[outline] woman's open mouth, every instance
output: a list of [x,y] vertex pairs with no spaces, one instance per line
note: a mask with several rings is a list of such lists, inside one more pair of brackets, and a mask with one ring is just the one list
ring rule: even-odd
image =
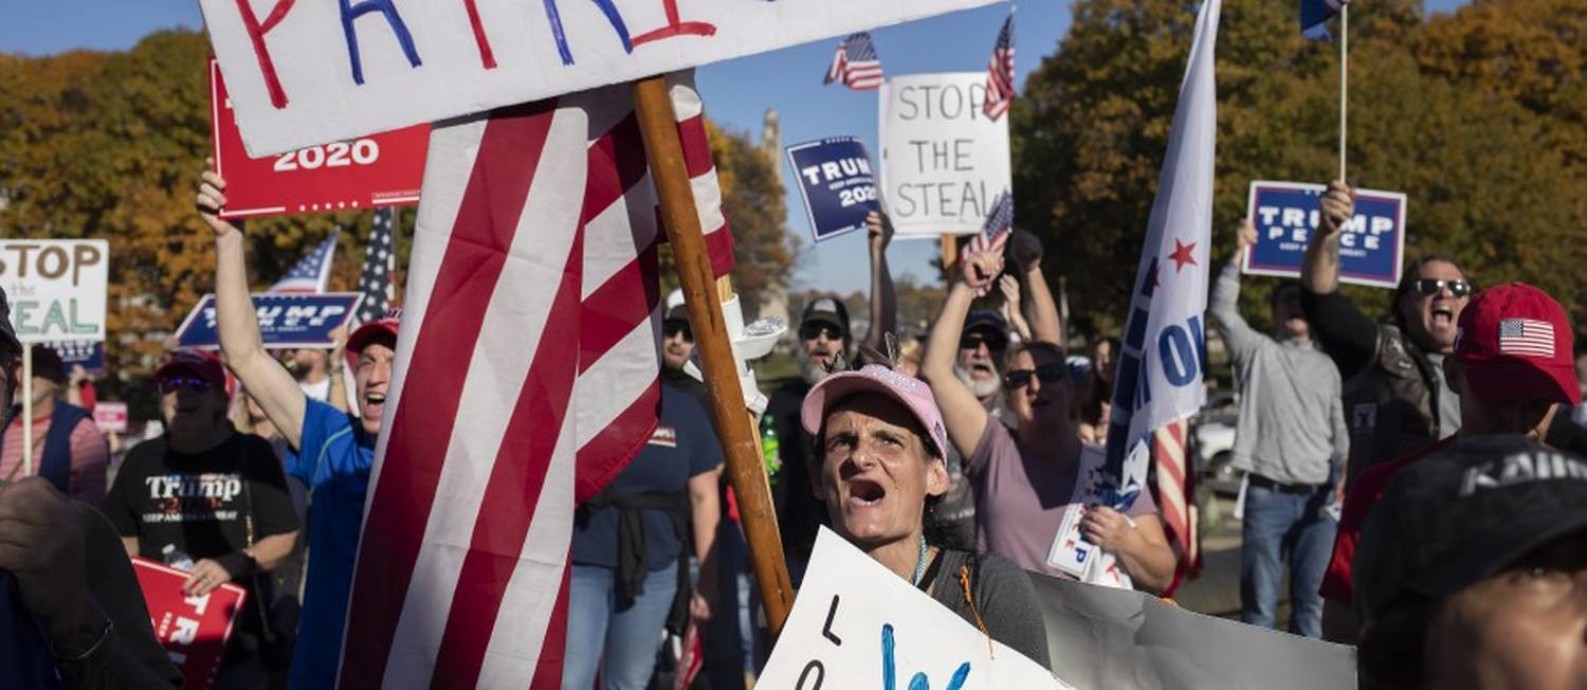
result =
[[886,496],[886,490],[880,483],[865,479],[850,479],[847,486],[848,501],[854,504],[867,507],[879,505]]

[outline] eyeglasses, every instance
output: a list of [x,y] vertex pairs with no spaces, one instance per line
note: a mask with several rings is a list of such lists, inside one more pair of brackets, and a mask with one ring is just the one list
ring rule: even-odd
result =
[[1001,338],[995,337],[989,337],[982,333],[973,333],[962,336],[959,344],[960,350],[975,350],[984,344],[989,351],[1000,351],[1005,349],[1007,345],[1007,341]]
[[1005,376],[1005,383],[1009,388],[1018,389],[1028,385],[1033,377],[1046,384],[1061,382],[1067,379],[1068,375],[1067,363],[1049,363],[1030,369],[1010,370]]
[[800,330],[800,337],[804,340],[814,340],[824,333],[827,339],[833,341],[840,340],[843,335],[841,329],[835,326],[829,324],[813,323],[805,323]]
[[1414,282],[1414,289],[1422,296],[1429,296],[1438,295],[1446,286],[1455,298],[1464,298],[1471,294],[1472,290],[1471,284],[1464,280],[1419,279]]
[[158,386],[161,394],[170,394],[183,389],[198,392],[206,392],[213,386],[208,380],[196,377],[180,376],[171,376],[161,380]]
[[694,338],[691,327],[685,322],[670,321],[663,324],[663,334],[665,338],[671,338],[677,335],[681,334],[684,340],[688,342],[694,342]]

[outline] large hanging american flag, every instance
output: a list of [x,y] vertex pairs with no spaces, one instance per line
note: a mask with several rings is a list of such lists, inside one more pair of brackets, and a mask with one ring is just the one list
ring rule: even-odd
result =
[[[431,139],[389,405],[383,421],[356,567],[340,688],[559,688],[566,626],[568,559],[575,504],[596,494],[652,435],[659,403],[658,208],[629,86],[618,85],[464,118],[435,128]],[[721,276],[732,266],[732,239],[723,217],[699,99],[687,74],[672,78],[671,92],[714,272]]]
[[306,293],[321,294],[327,291],[340,231],[338,226],[330,236],[296,264],[279,280],[267,290],[273,293]]
[[823,84],[841,82],[853,90],[877,90],[884,80],[882,68],[871,38],[868,32],[858,32],[850,35],[838,44],[833,62],[825,76]]
[[1011,106],[1015,94],[1014,79],[1014,66],[1015,54],[1013,21],[1014,17],[1012,7],[1010,13],[1003,24],[989,62],[986,89],[986,99],[983,105],[983,113],[994,121],[1005,115]]
[[357,314],[358,322],[365,323],[376,320],[387,310],[394,297],[393,273],[395,266],[394,223],[395,210],[391,207],[382,207],[376,210],[358,286],[362,298]]

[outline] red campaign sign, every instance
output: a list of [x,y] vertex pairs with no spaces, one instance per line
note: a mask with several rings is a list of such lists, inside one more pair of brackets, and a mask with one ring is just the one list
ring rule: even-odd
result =
[[225,584],[203,597],[186,597],[180,590],[189,573],[144,558],[134,557],[132,563],[147,605],[156,637],[184,676],[183,690],[202,690],[210,687],[221,663],[227,641],[231,634],[234,619],[245,601],[246,591],[235,584]]
[[213,154],[218,172],[227,180],[228,207],[220,214],[226,219],[302,213],[353,210],[378,206],[411,205],[418,202],[429,136],[429,125],[422,124],[355,139],[299,149],[278,155],[255,158],[247,156],[218,64],[212,57],[209,62],[211,91]]
[[128,425],[128,408],[125,402],[117,402],[103,401],[96,404],[93,410],[93,417],[96,424],[102,431],[118,432],[125,433]]

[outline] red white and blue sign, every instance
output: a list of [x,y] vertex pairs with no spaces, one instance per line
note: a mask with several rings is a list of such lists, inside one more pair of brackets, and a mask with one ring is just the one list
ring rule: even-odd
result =
[[54,351],[61,359],[68,371],[74,366],[80,365],[89,373],[95,375],[102,375],[105,371],[105,349],[103,341],[53,341],[39,344]]
[[[1244,269],[1247,274],[1292,277],[1299,277],[1306,247],[1319,226],[1321,193],[1326,190],[1323,185],[1287,182],[1253,181],[1250,189],[1248,215],[1257,229],[1258,242],[1246,256]],[[1407,196],[1402,193],[1358,189],[1356,193],[1355,215],[1342,232],[1340,240],[1340,280],[1348,283],[1395,289],[1401,277],[1403,266]]]
[[788,147],[786,152],[801,191],[814,240],[820,242],[866,227],[866,218],[871,211],[879,210],[876,182],[870,158],[863,143],[853,137],[845,136],[804,143]]
[[[355,312],[362,295],[357,293],[296,294],[284,293],[254,293],[252,297],[264,346],[269,349],[319,348],[329,349],[334,345],[333,330],[347,323]],[[177,331],[178,347],[214,350],[219,348],[214,294],[204,296]]]

